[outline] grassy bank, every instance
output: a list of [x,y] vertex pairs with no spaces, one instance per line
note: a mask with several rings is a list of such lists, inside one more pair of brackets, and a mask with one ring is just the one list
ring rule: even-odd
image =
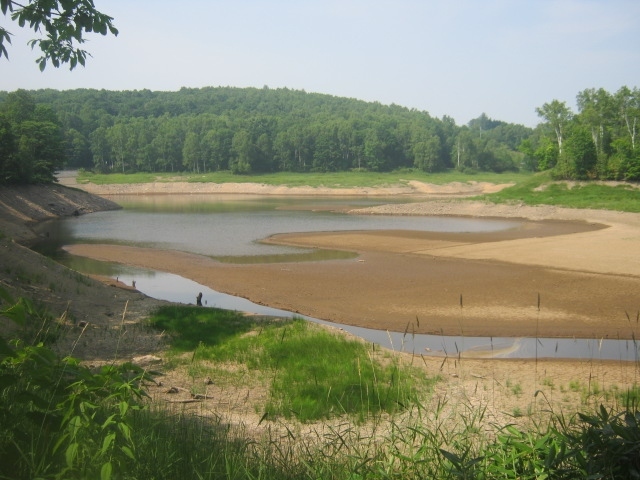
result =
[[237,183],[253,183],[294,187],[303,186],[337,188],[368,187],[372,188],[389,186],[406,185],[409,181],[414,180],[441,185],[453,182],[460,182],[465,183],[470,181],[498,183],[510,183],[522,181],[532,175],[511,172],[500,174],[488,172],[483,172],[471,175],[455,171],[433,174],[410,170],[385,173],[368,172],[302,173],[285,172],[268,174],[235,175],[228,171],[214,172],[203,174],[173,174],[163,173],[153,174],[145,173],[123,174],[96,174],[85,171],[80,172],[77,179],[78,183],[85,183],[90,182],[98,185],[111,184],[133,184],[138,183],[182,181],[186,182]]
[[[41,334],[57,323],[24,299],[14,302],[3,295],[2,315],[22,325],[33,323],[39,328],[28,330],[30,341],[7,342],[0,339],[0,478],[82,479],[86,478],[163,479],[329,479],[570,478],[636,478],[640,471],[640,416],[633,402],[616,409],[602,408],[570,416],[551,412],[547,421],[533,422],[528,429],[505,423],[486,429],[484,406],[468,402],[450,410],[447,398],[430,401],[432,381],[398,362],[396,357],[298,320],[269,322],[247,319],[231,311],[189,307],[171,307],[159,310],[150,322],[172,339],[166,370],[186,368],[194,380],[210,375],[215,385],[244,383],[254,389],[264,385],[271,390],[263,411],[261,434],[242,422],[231,424],[204,409],[169,409],[157,402],[149,406],[144,397],[150,374],[130,364],[111,364],[91,371],[70,357],[59,359],[41,342]],[[316,410],[315,421],[303,411]],[[318,409],[307,408],[314,402]]]
[[410,170],[399,172],[382,173],[368,172],[309,173],[282,173],[244,176],[234,175],[229,172],[218,172],[198,175],[186,174],[179,175],[138,173],[134,174],[94,174],[90,172],[80,172],[78,179],[78,183],[113,184],[128,184],[183,181],[188,182],[237,183],[251,183],[297,187],[301,186],[339,188],[353,188],[362,187],[371,188],[407,185],[409,181],[413,180],[440,185],[456,182],[466,183],[471,181],[501,184],[513,183],[513,186],[496,193],[472,198],[497,203],[521,203],[529,205],[550,205],[582,209],[586,208],[633,212],[640,212],[640,188],[633,184],[625,183],[610,185],[598,183],[570,183],[553,181],[548,171],[538,174],[509,172],[501,174],[486,172],[470,175],[455,171],[431,174]]
[[563,207],[583,209],[587,208],[640,213],[640,189],[637,185],[625,183],[614,185],[587,182],[571,184],[567,182],[554,182],[548,173],[541,173],[524,179],[513,186],[496,193],[479,197],[484,200],[497,203],[513,203],[517,202],[529,205],[551,205]]

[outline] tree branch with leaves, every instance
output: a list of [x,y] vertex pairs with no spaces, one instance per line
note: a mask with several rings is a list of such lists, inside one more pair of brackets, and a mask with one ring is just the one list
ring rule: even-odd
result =
[[[98,11],[95,7],[93,0],[26,0],[22,3],[11,0],[0,0],[0,11],[7,16],[21,28],[27,27],[41,36],[27,42],[32,48],[39,47],[43,54],[36,61],[42,72],[50,62],[56,68],[63,64],[68,64],[72,71],[78,64],[84,66],[89,53],[80,47],[85,41],[86,33],[97,33],[103,35],[111,34],[117,37],[118,31],[112,24],[113,18]],[[12,34],[4,28],[0,26],[0,57],[8,58],[7,45],[11,44]]]

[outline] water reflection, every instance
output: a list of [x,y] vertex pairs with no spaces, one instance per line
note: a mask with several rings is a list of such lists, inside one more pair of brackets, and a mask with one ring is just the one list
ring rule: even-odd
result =
[[382,331],[333,323],[253,303],[248,300],[221,293],[185,278],[173,274],[139,269],[124,266],[110,265],[116,270],[111,275],[130,285],[135,281],[137,289],[149,296],[174,302],[189,304],[195,304],[197,293],[202,292],[204,305],[208,306],[257,314],[285,317],[298,317],[344,330],[369,342],[398,351],[429,356],[448,356],[467,358],[512,358],[531,359],[535,358],[592,359],[627,361],[638,361],[640,353],[639,347],[635,340],[601,339],[518,338],[496,337],[464,337],[429,335]]
[[238,200],[235,196],[219,199],[215,196],[207,197],[207,202],[194,196],[166,195],[162,196],[138,196],[122,199],[118,196],[117,201],[124,206],[123,210],[97,213],[45,223],[38,227],[39,231],[46,232],[48,247],[55,249],[70,243],[112,243],[183,251],[220,258],[230,257],[309,254],[309,249],[262,244],[260,240],[279,233],[360,230],[405,230],[443,232],[490,232],[518,228],[523,222],[512,220],[437,217],[361,216],[343,214],[333,211],[344,208],[388,203],[389,199],[349,198],[347,204],[345,199],[327,198],[313,198],[253,197]]

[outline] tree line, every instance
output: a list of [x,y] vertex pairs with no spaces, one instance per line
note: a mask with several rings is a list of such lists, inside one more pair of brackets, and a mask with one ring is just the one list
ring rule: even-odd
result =
[[640,115],[640,91],[637,87],[632,89],[624,86],[613,94],[603,89],[587,89],[577,94],[578,114],[572,112],[565,102],[554,100],[536,109],[537,113],[544,121],[536,131],[534,135],[520,146],[520,150],[535,159],[538,170],[551,169],[557,178],[566,179],[581,179],[640,180],[640,149],[638,143],[638,134]]
[[289,171],[312,172],[363,170],[383,172],[407,168],[431,173],[451,169],[472,172],[476,171],[551,170],[560,178],[640,179],[640,162],[635,131],[640,110],[640,93],[624,87],[613,95],[603,90],[586,90],[578,95],[579,114],[573,114],[565,104],[555,100],[537,109],[543,121],[534,129],[489,118],[485,114],[459,127],[451,117],[434,118],[424,111],[289,89],[209,87],[198,89],[184,88],[176,92],[80,90],[59,91],[51,90],[0,92],[0,165],[3,183],[37,182],[50,181],[61,167],[90,169],[101,172],[205,172],[229,170],[237,174]]

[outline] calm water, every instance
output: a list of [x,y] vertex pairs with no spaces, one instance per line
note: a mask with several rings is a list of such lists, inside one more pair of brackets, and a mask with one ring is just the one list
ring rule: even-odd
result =
[[[261,244],[259,240],[277,233],[322,231],[399,229],[446,232],[487,232],[518,228],[522,222],[509,220],[433,217],[357,216],[331,212],[346,206],[359,207],[411,200],[404,198],[341,198],[192,195],[155,196],[120,196],[115,200],[125,208],[119,211],[103,212],[41,224],[39,228],[49,236],[46,246],[50,253],[66,243],[116,243],[178,250],[219,257],[252,256],[259,262],[262,255],[298,253],[303,249]],[[638,351],[636,342],[605,339],[553,339],[466,337],[451,337],[397,333],[334,324],[317,319],[309,319],[338,327],[372,342],[389,348],[428,355],[479,356],[518,358],[594,358],[631,361],[637,361]],[[209,306],[268,315],[293,316],[292,313],[254,304],[244,299],[220,293],[185,278],[162,272],[147,271],[75,257],[67,256],[60,260],[78,271],[108,275],[130,284],[135,279],[137,289],[152,297],[183,303],[195,303],[195,292],[203,292],[203,301]]]
[[212,256],[251,256],[297,253],[305,249],[262,244],[260,240],[277,233],[358,230],[402,229],[444,232],[486,232],[516,228],[522,223],[516,220],[493,220],[466,218],[381,216],[362,216],[334,213],[327,210],[350,206],[354,208],[389,203],[395,199],[286,197],[197,195],[157,195],[153,196],[119,196],[116,200],[125,209],[117,211],[101,212],[44,224],[39,228],[47,232],[52,246],[74,243],[116,243],[185,251]]

